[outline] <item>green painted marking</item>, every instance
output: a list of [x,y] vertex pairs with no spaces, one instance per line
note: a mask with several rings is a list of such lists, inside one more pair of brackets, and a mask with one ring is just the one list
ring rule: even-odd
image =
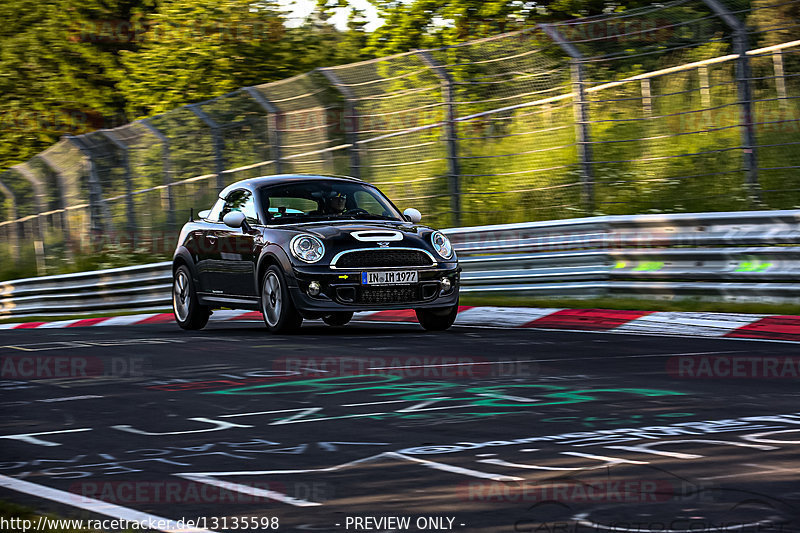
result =
[[642,262],[632,271],[636,272],[651,271],[655,271],[663,269],[664,263],[662,262]]
[[774,263],[768,262],[762,262],[755,258],[753,260],[741,262],[735,272],[762,272],[772,267]]
[[736,272],[749,272],[753,270],[753,263],[749,262],[744,262],[740,263],[739,267],[734,271]]
[[[478,387],[449,382],[402,382],[404,378],[396,375],[360,375],[277,383],[268,383],[204,393],[207,394],[243,395],[296,394],[336,395],[358,392],[368,392],[375,397],[396,397],[401,400],[421,402],[436,399],[436,403],[464,403],[468,406],[496,408],[501,407],[536,407],[587,402],[597,400],[599,394],[625,394],[637,396],[672,396],[685,394],[677,391],[657,389],[631,388],[610,388],[571,390],[563,386],[539,384],[518,384]],[[537,396],[527,403],[524,399],[517,401],[513,397],[532,392]]]
[[625,268],[627,264],[626,263],[625,261],[618,261],[615,265],[615,267],[613,268],[618,269]]

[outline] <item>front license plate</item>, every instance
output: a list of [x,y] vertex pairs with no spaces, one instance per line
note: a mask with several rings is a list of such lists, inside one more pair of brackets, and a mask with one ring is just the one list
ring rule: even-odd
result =
[[418,282],[418,271],[372,271],[370,272],[362,272],[361,284],[366,285],[393,285],[412,284]]

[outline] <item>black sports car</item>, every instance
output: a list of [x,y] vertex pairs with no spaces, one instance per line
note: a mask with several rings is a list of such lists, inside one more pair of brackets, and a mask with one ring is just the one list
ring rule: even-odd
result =
[[213,309],[221,307],[260,310],[270,332],[284,332],[298,328],[304,319],[320,318],[330,325],[345,325],[356,311],[414,308],[420,324],[427,330],[445,330],[454,323],[458,307],[460,270],[455,252],[445,234],[418,224],[422,215],[413,208],[401,213],[376,187],[355,178],[301,175],[282,175],[247,179],[224,188],[212,209],[199,213],[200,220],[190,220],[182,229],[173,260],[173,306],[176,322],[184,329],[202,329],[206,324]]

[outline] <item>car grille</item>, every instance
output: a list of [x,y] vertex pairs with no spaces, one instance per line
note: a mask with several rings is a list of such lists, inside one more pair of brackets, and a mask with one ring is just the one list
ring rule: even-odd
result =
[[410,250],[375,249],[373,250],[362,250],[345,253],[341,256],[336,264],[336,268],[370,268],[393,267],[431,266],[433,263],[430,257],[422,251]]
[[383,287],[379,288],[362,288],[359,292],[357,303],[368,304],[384,304],[407,303],[419,301],[418,292],[415,287]]

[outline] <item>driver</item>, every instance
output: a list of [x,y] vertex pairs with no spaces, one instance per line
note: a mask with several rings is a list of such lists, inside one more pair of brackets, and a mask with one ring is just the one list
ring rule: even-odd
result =
[[346,203],[347,197],[343,194],[339,193],[329,199],[329,214],[343,214],[346,208]]

